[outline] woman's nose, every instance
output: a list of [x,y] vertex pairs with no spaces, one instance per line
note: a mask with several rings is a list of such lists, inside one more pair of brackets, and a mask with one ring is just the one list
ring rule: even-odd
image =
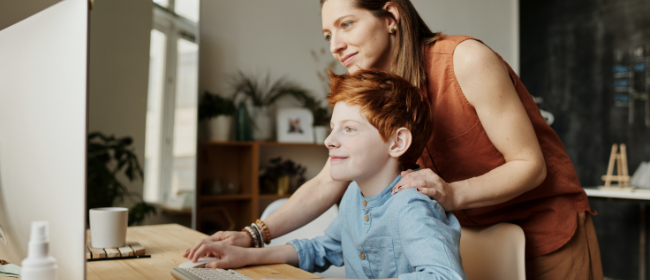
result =
[[346,44],[341,36],[337,34],[332,34],[330,40],[330,51],[334,54],[341,52],[341,51],[346,49]]

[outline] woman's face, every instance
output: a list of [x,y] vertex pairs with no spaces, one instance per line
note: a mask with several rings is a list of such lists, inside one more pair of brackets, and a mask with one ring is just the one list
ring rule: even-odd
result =
[[322,20],[323,34],[330,44],[330,50],[335,58],[340,62],[352,73],[360,69],[376,69],[386,71],[390,71],[391,59],[392,37],[389,31],[392,20],[385,18],[377,18],[370,11],[353,7],[353,0],[326,0],[322,6]]

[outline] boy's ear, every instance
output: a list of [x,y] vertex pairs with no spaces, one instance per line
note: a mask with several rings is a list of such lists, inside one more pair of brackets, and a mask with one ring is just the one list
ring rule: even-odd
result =
[[412,143],[412,135],[410,131],[403,127],[398,129],[394,136],[392,137],[391,142],[389,153],[391,157],[398,158],[406,152]]

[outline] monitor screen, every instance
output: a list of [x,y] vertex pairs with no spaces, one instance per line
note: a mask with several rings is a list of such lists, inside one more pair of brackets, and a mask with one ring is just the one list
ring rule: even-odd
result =
[[[58,279],[84,279],[85,259],[85,174],[87,111],[87,66],[88,0],[66,0],[55,4],[0,31],[0,224],[4,233],[0,240],[0,258],[17,265],[26,257],[32,221],[49,221],[50,254],[58,261]],[[0,9],[0,19],[13,11]],[[30,5],[32,1],[21,1],[23,5]]]

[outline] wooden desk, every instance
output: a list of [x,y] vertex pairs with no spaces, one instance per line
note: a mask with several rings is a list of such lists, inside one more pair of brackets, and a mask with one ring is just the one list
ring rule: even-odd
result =
[[[176,224],[129,227],[127,231],[127,240],[140,242],[146,249],[146,254],[151,255],[151,258],[140,259],[114,260],[87,262],[86,280],[130,279],[174,279],[169,272],[187,259],[181,256],[187,249],[191,247],[199,240],[207,237],[207,235]],[[285,264],[249,267],[236,270],[256,280],[266,277],[289,279],[295,278],[308,279],[317,279],[321,277]]]

